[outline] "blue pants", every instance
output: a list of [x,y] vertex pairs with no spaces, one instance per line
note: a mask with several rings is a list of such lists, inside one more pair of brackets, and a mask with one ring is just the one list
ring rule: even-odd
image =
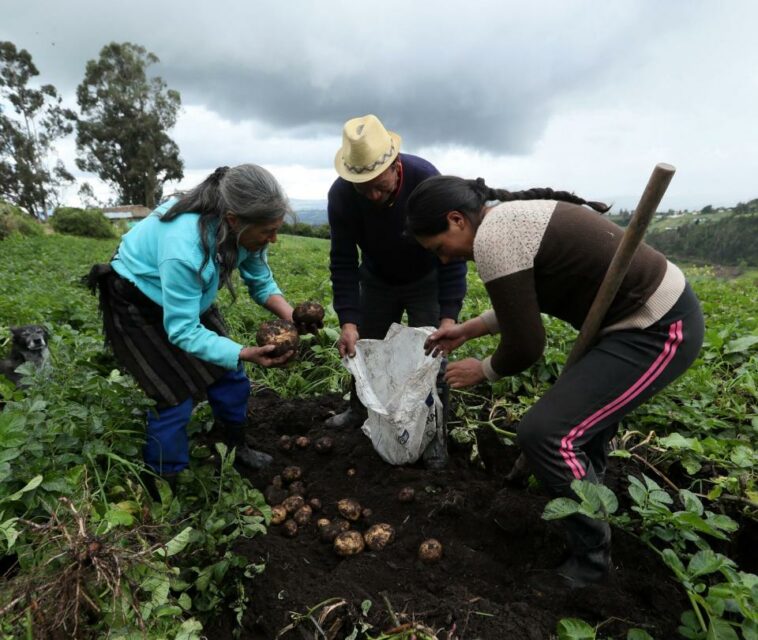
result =
[[[193,407],[192,399],[188,398],[180,404],[163,409],[158,413],[152,410],[147,414],[146,440],[143,450],[143,457],[146,464],[159,474],[174,474],[186,468],[189,463],[189,443],[186,428],[189,422]],[[206,388],[208,400],[216,419],[225,424],[228,429],[238,429],[241,434],[246,422],[247,406],[250,390],[250,383],[242,367],[228,372]]]

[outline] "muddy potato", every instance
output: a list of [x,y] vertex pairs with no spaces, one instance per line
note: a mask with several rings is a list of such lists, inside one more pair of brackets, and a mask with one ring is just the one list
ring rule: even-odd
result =
[[306,301],[299,304],[294,308],[292,316],[295,324],[302,325],[321,325],[323,321],[325,313],[323,306],[314,301]]
[[337,519],[319,529],[320,537],[323,542],[333,542],[336,537],[350,528],[350,524],[345,520]]
[[338,511],[345,519],[352,521],[357,521],[361,516],[362,507],[357,501],[351,498],[344,498],[338,501],[337,506]]
[[442,556],[443,550],[442,544],[437,539],[429,538],[431,539],[424,540],[419,547],[418,552],[418,559],[425,563],[434,563],[440,560]]
[[286,510],[288,514],[292,514],[302,507],[305,503],[303,497],[299,495],[292,495],[285,499],[282,503],[282,505]]
[[353,467],[347,468],[346,475],[351,478],[356,476],[357,474],[357,469]]
[[380,523],[372,526],[365,532],[364,537],[367,546],[374,551],[381,551],[389,544],[394,541],[395,535],[395,530],[391,525],[384,523]]
[[277,488],[282,488],[283,484],[281,475],[276,475],[272,477],[271,481],[271,485]]
[[301,449],[305,449],[309,447],[311,443],[311,439],[307,436],[300,436],[295,439],[295,445]]
[[316,525],[319,530],[331,524],[331,521],[327,518],[319,518],[317,521]]
[[331,452],[333,448],[333,439],[328,436],[324,436],[316,440],[315,444],[315,448],[317,452],[322,454],[326,454]]
[[302,471],[300,467],[296,466],[288,466],[283,470],[281,475],[284,481],[290,483],[294,481],[298,480],[302,478]]
[[336,536],[333,543],[333,548],[338,555],[345,557],[359,554],[363,551],[365,544],[363,537],[359,532],[349,530],[343,532]]
[[312,508],[308,505],[303,505],[294,513],[293,518],[296,523],[301,527],[306,525],[311,522],[312,516]]
[[288,491],[289,491],[289,495],[298,495],[305,496],[306,492],[306,486],[303,482],[298,480],[290,484]]
[[322,504],[320,499],[315,497],[314,497],[310,499],[308,503],[311,507],[314,512],[319,512],[322,508]]
[[272,506],[272,510],[271,525],[278,525],[284,522],[287,518],[287,510],[281,505]]
[[258,346],[275,345],[275,349],[265,355],[272,357],[280,356],[293,349],[297,348],[299,341],[299,336],[296,328],[294,324],[288,321],[280,319],[268,321],[261,324],[256,334],[256,341]]
[[298,532],[298,526],[296,522],[292,519],[288,519],[282,524],[281,531],[282,535],[286,537],[295,537]]
[[255,507],[251,506],[249,506],[243,510],[243,515],[248,516],[261,516],[262,514],[260,510]]
[[371,518],[373,514],[373,511],[369,508],[363,508],[361,512],[361,517],[365,520],[367,520]]
[[403,487],[398,493],[397,499],[402,503],[409,503],[415,501],[415,490],[411,487]]
[[287,451],[291,450],[292,446],[292,438],[287,435],[282,435],[279,439],[278,444],[278,448],[283,451]]

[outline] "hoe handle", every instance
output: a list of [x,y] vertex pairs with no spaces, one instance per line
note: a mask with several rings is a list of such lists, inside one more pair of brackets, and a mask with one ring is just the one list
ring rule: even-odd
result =
[[577,362],[585,353],[594,341],[605,316],[627,272],[632,259],[659,204],[675,172],[675,167],[665,163],[659,163],[655,167],[629,224],[616,251],[591,307],[583,323],[579,334],[564,366],[564,371]]

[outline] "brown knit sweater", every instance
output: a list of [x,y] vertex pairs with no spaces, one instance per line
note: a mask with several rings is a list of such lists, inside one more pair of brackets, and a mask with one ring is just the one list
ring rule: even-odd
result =
[[[483,362],[484,372],[490,380],[522,371],[536,361],[543,353],[545,336],[540,314],[545,313],[568,322],[577,329],[581,327],[623,235],[623,229],[586,207],[548,200],[504,202],[488,211],[477,231],[474,244],[474,259],[494,309],[481,315],[491,332],[501,334],[501,341],[495,353]],[[626,276],[605,317],[603,331],[646,327],[662,317],[674,304],[684,289],[684,275],[660,253],[643,243],[636,252]]]

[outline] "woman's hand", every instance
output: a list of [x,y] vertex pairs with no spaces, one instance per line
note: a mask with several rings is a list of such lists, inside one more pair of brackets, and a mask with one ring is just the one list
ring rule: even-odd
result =
[[442,354],[448,354],[466,342],[469,338],[466,334],[465,325],[461,324],[443,324],[443,326],[430,335],[425,342],[424,347],[426,355],[436,356]]
[[457,389],[473,386],[486,380],[486,376],[483,369],[481,361],[474,358],[467,358],[459,361],[448,363],[445,375],[445,380],[452,388]]
[[297,353],[292,349],[285,353],[279,356],[273,357],[268,354],[276,348],[276,345],[266,345],[261,347],[244,347],[240,352],[240,359],[244,361],[251,362],[267,368],[281,366],[287,363]]

